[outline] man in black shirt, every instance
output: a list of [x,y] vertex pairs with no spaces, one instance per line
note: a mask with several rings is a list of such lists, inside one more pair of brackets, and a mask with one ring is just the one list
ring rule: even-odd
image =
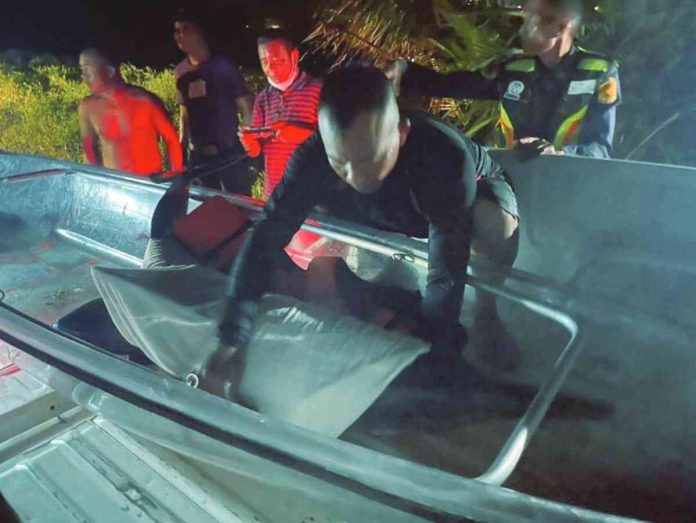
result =
[[[482,254],[498,262],[512,264],[516,251],[518,217],[516,200],[502,170],[483,149],[468,139],[454,127],[423,115],[400,116],[392,86],[382,72],[373,68],[348,68],[333,73],[327,80],[321,95],[319,110],[319,131],[297,149],[289,163],[282,181],[275,190],[241,249],[231,272],[226,312],[220,326],[221,350],[209,361],[203,377],[224,378],[230,363],[248,343],[258,300],[268,288],[269,277],[282,250],[315,206],[321,205],[335,216],[386,230],[429,239],[429,272],[420,310],[428,326],[432,343],[431,357],[441,370],[450,368],[460,360],[462,346],[461,327],[458,323],[471,244]],[[499,327],[494,300],[484,301],[479,310],[493,328]]]
[[180,139],[184,150],[189,152],[189,167],[208,164],[218,172],[199,179],[203,185],[215,189],[221,189],[240,194],[250,195],[254,177],[247,162],[242,159],[245,154],[237,136],[238,124],[238,112],[242,117],[242,123],[249,125],[251,121],[253,99],[249,93],[243,76],[238,68],[212,49],[205,30],[206,20],[200,14],[190,10],[180,10],[174,20],[174,37],[177,45],[186,56],[175,68],[177,99],[180,109]]

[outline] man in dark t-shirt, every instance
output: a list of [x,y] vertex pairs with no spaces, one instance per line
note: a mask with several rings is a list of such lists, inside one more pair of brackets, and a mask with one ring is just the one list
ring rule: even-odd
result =
[[[341,69],[328,77],[322,92],[319,109],[319,131],[299,147],[290,160],[283,179],[274,192],[241,249],[231,272],[226,312],[220,326],[221,349],[210,359],[202,375],[222,381],[249,341],[258,301],[265,292],[279,254],[315,206],[321,205],[333,215],[382,229],[429,239],[429,271],[421,308],[433,347],[430,355],[435,373],[449,374],[460,363],[463,338],[459,320],[471,242],[480,254],[497,262],[511,264],[515,257],[518,223],[516,199],[499,166],[479,147],[454,127],[423,115],[400,116],[393,89],[385,76],[376,68]],[[482,314],[489,315],[489,328],[499,327],[494,301],[480,304]]]
[[213,175],[200,179],[203,184],[212,188],[222,188],[229,191],[249,195],[253,177],[244,158],[244,151],[237,137],[239,123],[237,114],[241,112],[243,123],[250,124],[253,100],[249,93],[243,77],[239,69],[224,58],[212,53],[206,38],[201,20],[190,12],[182,11],[178,15],[174,24],[174,33],[176,44],[187,55],[176,67],[175,72],[178,100],[180,107],[180,138],[184,149],[190,152],[189,165],[210,164],[211,168],[218,168],[222,165],[233,164]]

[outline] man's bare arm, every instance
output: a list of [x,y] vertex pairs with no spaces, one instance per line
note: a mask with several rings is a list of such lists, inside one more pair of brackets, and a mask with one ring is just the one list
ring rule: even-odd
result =
[[250,125],[252,121],[253,105],[254,98],[250,95],[246,95],[244,96],[238,97],[235,99],[238,112],[241,114],[242,118],[241,124],[245,125]]
[[169,169],[174,172],[180,172],[183,168],[183,155],[181,145],[175,129],[168,115],[159,103],[153,102],[153,115],[154,123],[158,133],[163,139],[166,146],[169,163]]
[[90,118],[90,109],[87,100],[82,100],[78,107],[78,115],[80,131],[84,151],[87,162],[94,165],[101,165],[101,160],[98,148],[99,142],[99,138]]
[[180,119],[179,120],[179,140],[183,150],[187,149],[189,145],[189,119],[187,110],[184,105],[180,105],[179,108]]

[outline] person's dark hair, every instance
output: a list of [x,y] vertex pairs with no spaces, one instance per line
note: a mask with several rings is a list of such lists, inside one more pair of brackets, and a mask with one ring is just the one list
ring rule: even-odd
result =
[[261,45],[269,43],[275,41],[281,41],[285,43],[286,47],[290,50],[294,49],[296,45],[291,36],[285,31],[281,29],[268,29],[259,36],[257,40],[257,45]]
[[190,23],[198,27],[206,39],[208,38],[210,30],[209,24],[209,20],[206,14],[202,11],[190,8],[180,8],[175,14],[172,20],[172,24],[177,22],[184,23]]
[[556,10],[561,11],[570,15],[574,26],[579,28],[582,24],[585,12],[584,0],[544,0],[549,7]]
[[387,107],[390,100],[394,99],[394,92],[391,84],[382,71],[374,67],[352,65],[332,72],[326,79],[320,95],[319,111],[330,110],[331,117],[341,130],[348,129],[357,115],[361,112],[367,110],[383,110]]

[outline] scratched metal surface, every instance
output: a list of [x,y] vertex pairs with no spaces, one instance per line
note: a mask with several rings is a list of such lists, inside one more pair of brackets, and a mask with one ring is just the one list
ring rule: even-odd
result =
[[[696,488],[696,470],[690,460],[696,439],[694,393],[696,318],[693,314],[696,278],[691,261],[696,253],[696,231],[690,226],[696,186],[695,170],[645,164],[548,158],[529,165],[502,154],[499,158],[514,179],[522,213],[521,249],[516,268],[533,279],[510,277],[505,286],[527,292],[571,314],[580,322],[582,351],[561,392],[560,399],[539,428],[507,485],[520,491],[591,508],[648,518],[678,518],[695,510],[692,493]],[[91,263],[134,264],[144,251],[149,218],[161,188],[82,172],[0,185],[2,229],[14,232],[0,238],[0,284],[11,291],[7,299],[48,322],[92,295],[87,272]],[[514,400],[500,402],[496,410],[485,404],[486,419],[470,415],[477,399],[470,397],[456,400],[462,413],[451,417],[453,400],[417,404],[415,409],[433,407],[433,412],[414,425],[405,406],[412,398],[391,399],[404,410],[390,417],[384,411],[369,412],[346,436],[347,440],[467,477],[480,473],[504,441],[521,412]],[[533,393],[553,370],[566,334],[517,302],[505,301],[501,308],[506,325],[524,353],[521,368],[508,374],[486,368],[490,376],[509,384],[508,395]],[[6,160],[0,178],[48,165],[29,158]],[[423,270],[401,265],[387,278],[410,285],[423,278]],[[387,263],[362,266],[365,273],[379,274]],[[95,245],[108,246],[113,252],[92,249]],[[58,167],[74,171],[77,167],[56,163]],[[477,365],[473,354],[464,356]]]

